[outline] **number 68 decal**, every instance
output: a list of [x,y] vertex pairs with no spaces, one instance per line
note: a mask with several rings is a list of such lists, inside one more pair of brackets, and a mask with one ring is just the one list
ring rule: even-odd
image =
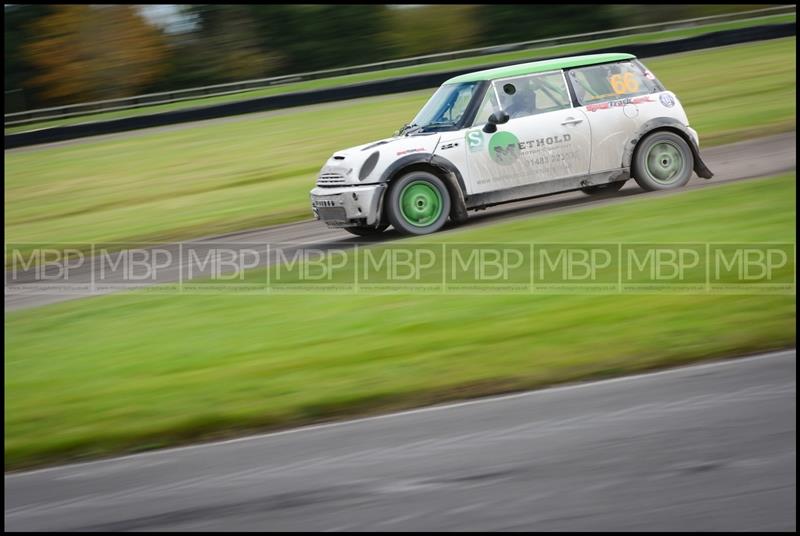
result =
[[632,93],[637,92],[640,86],[638,81],[632,72],[628,72],[623,75],[619,74],[615,74],[609,77],[608,79],[613,89],[616,94]]

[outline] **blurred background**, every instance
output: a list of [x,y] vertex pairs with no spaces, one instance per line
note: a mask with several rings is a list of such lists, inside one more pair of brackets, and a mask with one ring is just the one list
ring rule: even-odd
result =
[[413,56],[523,41],[762,8],[766,5],[599,5],[591,7],[561,4],[532,6],[520,5],[91,5],[4,5],[5,57],[5,92],[14,95],[15,108],[27,109],[77,103],[353,65]]

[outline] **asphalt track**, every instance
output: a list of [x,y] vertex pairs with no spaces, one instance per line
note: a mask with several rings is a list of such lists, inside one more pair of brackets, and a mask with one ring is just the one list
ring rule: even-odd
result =
[[482,531],[495,530],[690,531],[796,531],[796,351],[792,350],[735,360],[715,362],[637,376],[565,386],[252,437],[5,476],[5,530],[354,531]]
[[[685,188],[671,192],[645,193],[631,180],[618,194],[604,198],[587,196],[578,191],[503,205],[471,214],[468,223],[457,227],[451,226],[442,232],[495,223],[512,218],[526,218],[570,210],[579,210],[611,203],[619,203],[647,196],[675,195],[687,190],[713,186],[729,182],[766,176],[796,169],[796,131],[702,150],[703,158],[715,175],[714,179],[706,180],[695,177]],[[402,237],[396,233],[388,230],[378,240],[355,237],[342,230],[330,229],[320,222],[310,220],[301,222],[252,230],[213,237],[205,237],[183,243],[214,241],[230,244],[266,243],[273,244],[283,243],[325,249],[345,247],[358,243],[395,240]],[[91,294],[81,291],[60,294],[38,293],[32,274],[23,274],[17,279],[23,292],[15,294],[4,293],[5,312],[87,297]],[[77,285],[90,282],[91,266],[88,262],[85,270],[71,271],[70,282]],[[177,282],[179,268],[159,270],[157,279],[151,284]],[[165,245],[177,255],[178,245]],[[114,291],[113,290],[96,291],[94,295]],[[286,251],[287,256],[291,255],[291,245]]]

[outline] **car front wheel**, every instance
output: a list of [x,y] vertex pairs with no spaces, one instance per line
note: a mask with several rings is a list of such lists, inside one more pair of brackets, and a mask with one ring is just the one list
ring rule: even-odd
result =
[[402,176],[391,184],[386,201],[386,209],[388,220],[396,230],[404,234],[421,235],[433,233],[441,229],[447,220],[451,206],[450,196],[444,182],[438,177],[430,173],[422,171],[413,171]]
[[634,179],[644,189],[649,191],[666,190],[682,187],[690,180],[694,165],[693,155],[686,141],[680,136],[672,132],[660,131],[649,135],[641,141],[637,149],[632,168]]

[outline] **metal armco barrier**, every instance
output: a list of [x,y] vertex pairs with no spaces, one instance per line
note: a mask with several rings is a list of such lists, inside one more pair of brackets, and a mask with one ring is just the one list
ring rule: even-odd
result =
[[[69,140],[79,138],[224,117],[320,103],[405,92],[437,87],[449,78],[478,70],[472,68],[394,78],[344,86],[250,99],[231,103],[124,118],[113,120],[62,126],[5,135],[5,149]],[[693,37],[665,42],[637,44],[593,49],[580,52],[584,54],[615,52],[631,53],[641,58],[657,56],[796,35],[796,23],[787,23],[715,32]],[[526,60],[485,65],[479,69],[486,69],[522,63]],[[544,57],[535,59],[550,59]]]

